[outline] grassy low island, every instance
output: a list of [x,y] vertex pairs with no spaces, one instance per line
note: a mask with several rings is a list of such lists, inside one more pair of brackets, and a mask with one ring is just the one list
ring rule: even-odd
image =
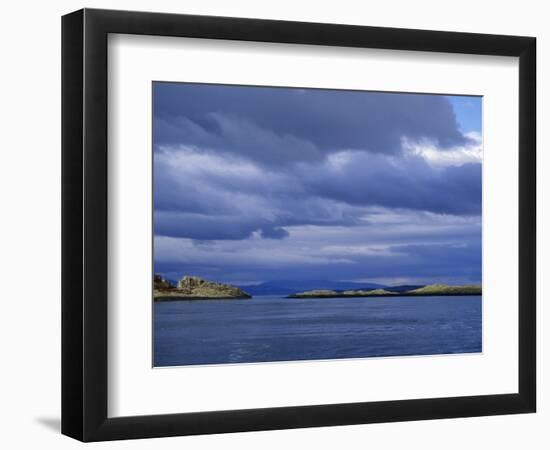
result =
[[482,290],[480,285],[472,285],[456,286],[441,284],[433,284],[402,292],[392,291],[390,287],[383,289],[361,290],[352,290],[340,291],[321,289],[299,292],[288,296],[287,298],[335,298],[358,297],[376,297],[407,296],[453,296],[476,295],[482,295]]

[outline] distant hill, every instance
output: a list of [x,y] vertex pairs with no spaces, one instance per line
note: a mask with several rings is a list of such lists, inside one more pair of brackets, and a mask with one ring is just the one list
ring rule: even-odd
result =
[[[348,290],[369,290],[383,288],[387,286],[373,283],[360,283],[341,281],[331,281],[309,280],[304,281],[282,280],[278,281],[269,281],[255,285],[238,285],[239,288],[254,296],[259,295],[289,295],[297,292],[317,289],[341,291]],[[387,290],[393,290],[389,288]]]

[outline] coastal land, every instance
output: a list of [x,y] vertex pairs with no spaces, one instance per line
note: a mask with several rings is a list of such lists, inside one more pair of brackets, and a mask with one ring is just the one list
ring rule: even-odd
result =
[[208,281],[196,276],[185,276],[174,285],[160,275],[154,275],[154,286],[153,297],[155,301],[188,300],[200,300],[243,299],[249,299],[253,297],[238,287],[230,285]]
[[389,287],[367,290],[350,290],[340,291],[324,289],[318,289],[296,293],[287,296],[287,298],[336,298],[359,297],[388,297],[397,296],[401,297],[412,296],[456,296],[479,295],[483,293],[480,285],[473,285],[455,286],[443,284],[432,284],[408,290],[401,290]]
[[[289,293],[280,297],[291,299],[326,298],[384,297],[441,296],[457,296],[482,295],[481,285],[464,285],[460,286],[443,284],[417,285],[383,286],[366,284],[363,288],[332,289],[322,288]],[[154,289],[153,293],[154,301],[191,300],[249,299],[253,297],[248,291],[247,287],[240,287],[206,280],[197,276],[183,276],[177,283],[167,280],[162,275],[154,274]],[[274,295],[271,293],[263,294],[259,295]]]

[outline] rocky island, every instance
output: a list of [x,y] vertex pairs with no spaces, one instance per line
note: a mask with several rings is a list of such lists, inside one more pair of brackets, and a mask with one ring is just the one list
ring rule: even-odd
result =
[[289,295],[287,298],[334,298],[357,297],[379,297],[402,296],[452,296],[475,295],[482,295],[482,290],[480,285],[476,285],[454,286],[442,284],[434,284],[424,286],[414,289],[401,292],[393,291],[391,287],[367,290],[362,289],[341,291],[321,289],[312,290]]
[[175,286],[160,275],[154,274],[154,288],[153,295],[154,301],[189,300],[228,299],[248,299],[252,297],[249,294],[234,286],[227,284],[223,284],[205,280],[196,276],[184,276]]

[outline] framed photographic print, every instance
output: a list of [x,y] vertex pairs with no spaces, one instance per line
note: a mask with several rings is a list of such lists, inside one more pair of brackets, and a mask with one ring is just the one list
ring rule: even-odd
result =
[[536,353],[535,38],[246,19],[84,9],[62,17],[63,168],[62,433],[84,441],[92,441],[535,412],[536,397]]

